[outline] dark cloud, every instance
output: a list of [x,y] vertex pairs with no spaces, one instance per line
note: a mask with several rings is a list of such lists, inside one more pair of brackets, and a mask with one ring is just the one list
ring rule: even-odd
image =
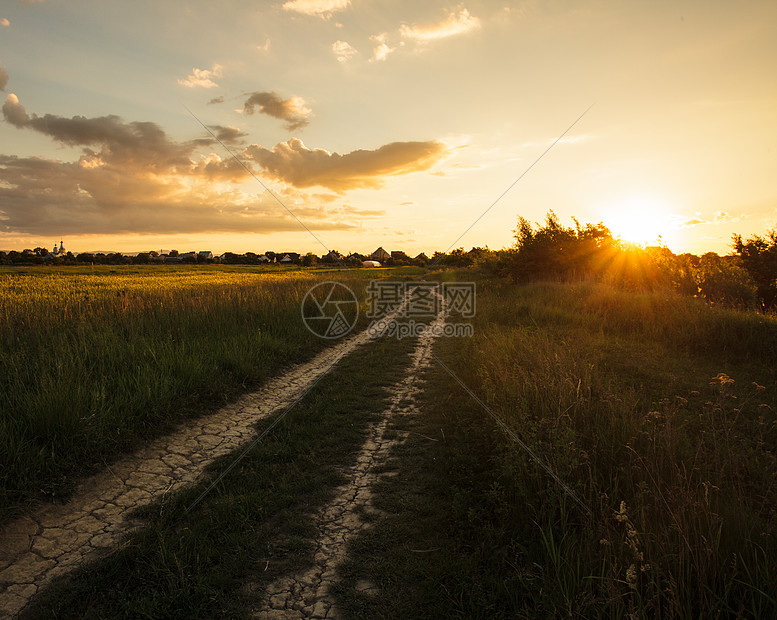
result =
[[17,127],[21,128],[25,126],[29,119],[25,109],[20,103],[16,95],[12,93],[7,95],[6,100],[2,108],[3,116],[7,122]]
[[2,67],[0,67],[0,91],[4,91],[8,81],[9,77],[7,71]]
[[243,142],[242,139],[248,136],[248,134],[235,127],[218,125],[210,125],[209,127],[220,141],[226,144],[237,144]]
[[271,177],[299,188],[322,186],[339,193],[356,188],[377,188],[382,186],[384,177],[426,170],[442,159],[449,151],[443,143],[437,141],[415,142],[396,142],[385,145],[375,150],[358,150],[342,155],[321,149],[309,150],[298,138],[277,144],[271,151],[257,145],[251,145],[243,153],[258,163]]
[[224,98],[225,97],[222,96],[211,99],[207,104],[208,105],[218,104],[224,102]]
[[[127,122],[114,115],[92,118],[29,114],[13,93],[7,95],[2,111],[5,120],[20,129],[35,131],[66,145],[80,148],[82,154],[74,161],[0,155],[0,232],[45,235],[146,233],[267,232],[299,230],[299,223],[284,211],[271,196],[248,194],[255,187],[231,185],[251,178],[249,172],[260,172],[289,184],[286,199],[304,209],[305,224],[314,230],[347,230],[355,228],[360,218],[377,214],[335,205],[333,194],[307,195],[295,189],[318,185],[339,193],[355,187],[379,187],[382,176],[402,174],[428,168],[448,151],[439,142],[410,142],[390,144],[373,151],[356,151],[342,156],[319,149],[311,152],[298,139],[277,145],[270,151],[254,144],[242,150],[246,168],[233,157],[209,152],[216,142],[212,136],[180,142],[171,138],[157,124],[149,122]],[[247,135],[236,127],[214,125],[209,128],[224,144],[240,145]]]
[[[0,232],[44,235],[105,234],[135,233],[142,234],[225,232],[252,232],[263,233],[300,230],[299,224],[281,208],[273,198],[266,195],[248,196],[239,191],[213,192],[207,179],[192,185],[177,177],[132,176],[102,167],[92,168],[82,162],[70,163],[38,158],[22,158],[0,155]],[[347,230],[356,228],[355,224],[331,217],[327,208],[306,209],[306,224],[314,230]]]
[[299,97],[292,97],[285,100],[275,92],[253,92],[244,103],[244,110],[246,114],[253,114],[256,108],[261,113],[283,120],[287,129],[293,131],[307,126],[309,117],[312,112],[307,108],[304,100]]
[[29,115],[14,94],[9,94],[2,109],[5,120],[19,128],[32,129],[69,146],[102,147],[98,152],[86,148],[85,153],[92,157],[97,157],[104,163],[141,166],[163,172],[172,167],[186,167],[190,165],[189,155],[195,147],[195,143],[178,143],[170,139],[157,124],[150,122],[125,122],[115,115],[92,118],[77,116],[67,118],[49,114],[43,116]]

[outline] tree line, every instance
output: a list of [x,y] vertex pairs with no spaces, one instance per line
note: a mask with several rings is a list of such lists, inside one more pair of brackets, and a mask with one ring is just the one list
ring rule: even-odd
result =
[[513,246],[498,252],[476,247],[469,253],[460,252],[460,257],[484,270],[511,278],[516,284],[544,280],[569,281],[593,279],[638,290],[669,288],[683,294],[700,297],[712,303],[766,310],[777,309],[777,230],[770,231],[764,235],[755,235],[745,239],[736,233],[732,238],[732,253],[723,257],[711,251],[700,256],[688,253],[675,254],[666,247],[643,247],[622,242],[602,223],[582,225],[573,217],[574,226],[564,227],[554,212],[549,211],[544,222],[533,225],[523,217],[519,217]]

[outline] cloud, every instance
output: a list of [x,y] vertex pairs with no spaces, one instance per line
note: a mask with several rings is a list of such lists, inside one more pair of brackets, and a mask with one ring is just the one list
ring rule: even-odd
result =
[[[449,152],[442,142],[396,142],[371,150],[357,150],[342,156],[322,149],[309,150],[298,140],[291,140],[268,150],[254,144],[242,150],[245,166],[232,157],[222,157],[207,150],[216,143],[211,136],[185,141],[174,141],[160,126],[151,122],[128,122],[115,115],[92,118],[29,114],[15,94],[8,94],[2,110],[5,120],[22,130],[36,131],[66,145],[82,149],[74,161],[0,155],[0,234],[62,235],[67,234],[148,234],[206,232],[270,232],[299,230],[299,224],[268,195],[251,194],[250,173],[263,173],[268,180],[276,179],[288,185],[281,197],[294,210],[304,212],[306,224],[313,230],[357,230],[361,218],[383,214],[339,205],[336,195],[355,187],[381,187],[386,177],[429,169]],[[213,125],[209,129],[225,143],[241,144],[247,135],[236,127]],[[326,194],[302,190],[313,186],[326,188]]]
[[208,70],[193,68],[192,73],[185,79],[178,79],[178,83],[184,86],[191,88],[199,87],[206,88],[213,88],[219,86],[211,79],[215,77],[221,77],[223,66],[216,64],[214,64],[212,69]]
[[338,61],[342,63],[346,62],[359,52],[345,41],[339,40],[332,44],[332,50]]
[[224,102],[224,98],[225,97],[221,96],[212,99],[207,102],[207,105],[219,104]]
[[403,24],[400,28],[400,33],[404,38],[423,42],[427,42],[461,34],[476,29],[480,27],[480,20],[472,16],[467,9],[462,6],[459,8],[458,13],[450,10],[446,19],[438,23],[423,25],[414,25],[410,26]]
[[[155,177],[123,175],[97,168],[83,168],[77,164],[38,158],[22,158],[0,155],[0,233],[60,236],[80,234],[123,234],[227,233],[248,232],[265,233],[300,230],[299,224],[278,205],[274,198],[266,194],[254,195],[238,190],[215,192],[209,179],[192,184],[173,177]],[[306,208],[306,225],[315,230],[348,230],[357,228],[358,216],[332,218],[327,207]]]
[[396,47],[390,47],[387,43],[387,33],[381,33],[383,34],[370,36],[370,39],[378,44],[373,50],[373,55],[369,61],[372,62],[384,61],[389,54],[395,51]]
[[258,50],[265,52],[268,52],[270,48],[271,44],[271,39],[267,37],[264,44],[256,46]]
[[20,103],[18,98],[14,93],[10,93],[6,96],[6,100],[2,108],[3,116],[7,122],[19,128],[23,128],[29,119],[25,109]]
[[712,224],[714,225],[735,223],[747,217],[746,215],[733,216],[723,211],[718,211],[713,214],[712,219],[705,219],[700,213],[696,213],[694,217],[689,217],[681,215],[674,215],[670,218],[673,227],[678,229],[685,228],[691,228],[705,224]]
[[233,144],[241,142],[243,138],[248,136],[248,134],[235,127],[231,126],[211,125],[209,127],[217,137],[221,141],[228,144]]
[[195,147],[203,142],[178,143],[170,139],[157,124],[150,122],[125,122],[115,115],[92,118],[77,116],[67,118],[49,114],[42,116],[28,114],[14,93],[7,95],[2,110],[5,120],[21,129],[31,129],[69,146],[101,147],[98,152],[86,147],[83,152],[93,162],[99,161],[120,166],[141,166],[148,171],[165,171],[171,168],[184,168],[191,164],[189,156]]
[[334,13],[346,9],[350,4],[350,0],[289,0],[283,4],[283,9],[287,11],[291,11],[311,16],[318,16],[327,19]]
[[384,145],[375,150],[358,150],[342,155],[321,149],[308,149],[298,138],[277,144],[270,150],[257,145],[251,145],[243,153],[262,167],[265,173],[278,180],[299,188],[322,186],[339,193],[356,188],[378,188],[383,186],[385,177],[427,170],[449,153],[447,147],[439,141],[415,142],[396,142]]
[[7,84],[9,78],[8,74],[4,68],[0,66],[0,91],[4,91]]
[[3,18],[1,19],[0,20],[0,26],[8,27],[10,26],[10,22],[7,18]]
[[723,211],[718,211],[713,214],[713,223],[718,224],[724,224],[735,223],[743,219],[745,219],[746,215],[733,216]]
[[312,111],[306,107],[305,101],[300,97],[292,97],[285,100],[274,92],[253,92],[244,103],[244,110],[246,114],[253,114],[257,107],[259,112],[285,121],[285,127],[291,131],[303,128],[308,125],[308,118]]

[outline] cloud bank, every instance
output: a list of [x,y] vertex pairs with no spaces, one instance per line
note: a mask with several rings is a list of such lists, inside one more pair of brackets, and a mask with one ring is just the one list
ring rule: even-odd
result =
[[321,186],[339,193],[358,188],[378,188],[383,186],[385,177],[427,170],[447,155],[448,149],[443,143],[435,141],[417,142],[396,142],[385,145],[375,150],[358,150],[342,155],[321,149],[310,150],[297,138],[278,144],[270,150],[257,145],[251,145],[243,153],[260,165],[265,172],[273,178],[299,188]]
[[[447,147],[439,142],[394,142],[373,150],[358,150],[342,155],[321,149],[310,150],[297,138],[281,143],[269,150],[255,144],[242,149],[245,166],[233,158],[210,152],[217,144],[211,135],[185,141],[176,141],[154,122],[127,122],[115,115],[95,117],[29,114],[16,95],[9,92],[1,111],[6,122],[21,130],[34,131],[81,151],[76,161],[0,155],[0,232],[46,235],[85,234],[249,232],[299,231],[299,224],[268,195],[254,196],[249,172],[286,183],[288,192],[304,211],[306,223],[313,230],[345,230],[357,228],[358,218],[376,215],[366,211],[337,209],[332,195],[298,191],[318,185],[340,194],[350,189],[381,187],[385,177],[429,169],[447,153]],[[225,144],[241,148],[248,135],[235,126],[212,125],[208,128]]]

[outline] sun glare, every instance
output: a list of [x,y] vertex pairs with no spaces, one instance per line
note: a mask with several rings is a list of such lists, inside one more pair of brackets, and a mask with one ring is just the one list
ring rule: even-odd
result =
[[669,228],[668,215],[668,210],[665,204],[657,198],[641,196],[633,197],[619,203],[610,210],[604,222],[615,236],[626,242],[644,245],[656,245],[663,241],[664,243]]

